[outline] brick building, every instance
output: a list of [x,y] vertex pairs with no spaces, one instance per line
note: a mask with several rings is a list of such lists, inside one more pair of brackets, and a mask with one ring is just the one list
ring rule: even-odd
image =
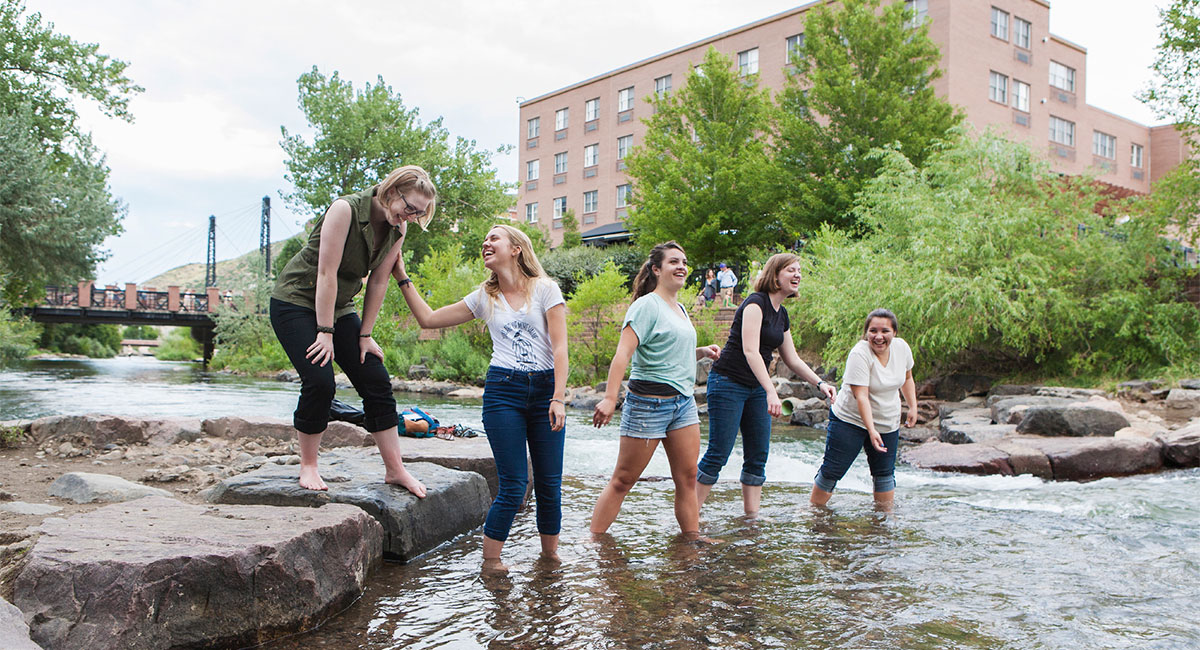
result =
[[[1086,48],[1049,33],[1050,3],[1045,0],[906,0],[921,20],[929,21],[931,38],[941,49],[943,76],[934,83],[939,94],[961,108],[974,127],[1000,126],[1012,136],[1045,150],[1054,170],[1070,175],[1089,171],[1102,181],[1132,192],[1147,193],[1151,183],[1177,165],[1187,154],[1182,139],[1173,126],[1149,127],[1085,103],[1088,74]],[[819,0],[654,56],[523,102],[520,107],[517,218],[549,228],[555,245],[562,241],[562,214],[573,209],[586,240],[622,238],[631,185],[622,162],[627,152],[642,141],[646,128],[641,121],[652,110],[645,97],[679,88],[710,46],[732,58],[742,74],[758,74],[760,85],[776,91],[784,86],[789,51],[803,42],[805,13],[827,0]]]

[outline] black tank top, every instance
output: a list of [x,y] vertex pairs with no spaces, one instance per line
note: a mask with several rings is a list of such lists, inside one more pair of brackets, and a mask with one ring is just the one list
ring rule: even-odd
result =
[[744,310],[749,303],[759,305],[763,315],[759,340],[759,352],[765,364],[769,367],[773,351],[781,345],[790,328],[788,312],[782,306],[777,310],[772,307],[769,296],[762,292],[755,292],[746,298],[736,311],[728,339],[719,358],[713,365],[713,370],[743,385],[750,387],[758,387],[759,383],[749,366],[743,353],[742,335]]

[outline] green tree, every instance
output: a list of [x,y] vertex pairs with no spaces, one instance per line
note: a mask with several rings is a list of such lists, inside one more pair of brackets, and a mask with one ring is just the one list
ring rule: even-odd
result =
[[582,245],[582,238],[578,219],[573,209],[568,209],[565,213],[562,219],[563,233],[563,238],[560,247],[564,249],[569,249],[578,247]]
[[127,339],[137,339],[144,340],[157,339],[159,335],[158,331],[155,327],[147,325],[132,325],[124,327],[121,333],[122,338]]
[[572,383],[593,383],[605,374],[616,348],[620,335],[620,323],[624,310],[628,306],[630,294],[626,286],[626,278],[610,259],[600,273],[579,283],[574,294],[567,303],[567,322],[570,344],[569,351]]
[[1153,213],[1130,220],[1114,218],[1129,213],[1130,205],[1110,202],[1087,178],[1058,176],[1025,144],[1012,142],[990,132],[975,140],[958,133],[946,147],[931,155],[920,170],[898,150],[876,151],[880,172],[861,192],[854,214],[866,227],[861,240],[826,225],[809,243],[813,268],[805,276],[799,293],[806,299],[791,306],[795,328],[803,338],[829,336],[823,357],[837,364],[859,338],[862,318],[876,307],[891,308],[900,318],[900,334],[915,348],[919,375],[968,366],[1009,374],[1036,366],[1040,372],[1103,376],[1145,376],[1167,367],[1196,367],[1200,354],[1200,312],[1183,298],[1182,281],[1189,271],[1178,267],[1162,237],[1165,221]]
[[106,256],[97,248],[107,236],[118,233],[124,208],[112,198],[107,185],[108,169],[87,134],[79,130],[74,99],[91,100],[106,115],[132,121],[128,108],[129,98],[142,90],[125,75],[127,64],[100,52],[97,44],[80,43],[54,31],[53,23],[43,23],[40,12],[24,16],[24,3],[17,0],[0,0],[0,251],[0,300],[21,301],[37,293],[40,284],[70,282],[93,275],[96,263]]
[[307,240],[307,232],[292,237],[285,241],[272,265],[272,275],[276,276],[286,265],[304,246]]
[[775,142],[784,220],[809,233],[824,222],[843,229],[855,225],[851,210],[854,197],[878,171],[884,160],[869,153],[877,147],[895,147],[919,168],[948,129],[961,122],[962,115],[936,94],[931,83],[940,77],[938,47],[928,38],[928,24],[913,25],[911,13],[901,1],[879,8],[879,0],[845,0],[835,11],[822,4],[812,10],[806,20],[803,46],[792,56],[794,70],[779,97],[781,112],[779,135]]
[[1179,128],[1195,141],[1200,122],[1200,85],[1196,82],[1200,73],[1200,0],[1173,0],[1167,7],[1159,10],[1160,22],[1160,42],[1157,48],[1157,56],[1152,66],[1156,77],[1141,95],[1141,99],[1152,107],[1159,118],[1175,120]]
[[314,133],[311,141],[281,126],[281,146],[288,157],[286,178],[296,189],[282,198],[301,214],[321,215],[335,198],[367,188],[379,182],[394,169],[405,164],[418,164],[428,171],[439,192],[437,211],[427,234],[415,229],[405,247],[414,250],[414,261],[421,261],[430,251],[452,244],[461,246],[463,255],[474,254],[489,226],[510,207],[514,199],[505,192],[512,186],[498,180],[491,155],[508,151],[504,146],[494,151],[477,149],[475,141],[451,136],[440,118],[422,124],[418,109],[405,107],[401,97],[379,77],[374,85],[367,83],[359,91],[335,72],[327,77],[315,67],[298,78],[300,108]]
[[772,215],[775,202],[771,192],[771,163],[766,143],[773,129],[773,106],[768,92],[758,87],[757,76],[739,77],[730,59],[710,48],[700,66],[689,73],[686,83],[678,92],[650,98],[655,112],[646,122],[648,129],[643,143],[627,157],[628,172],[634,181],[633,209],[626,223],[643,249],[672,238],[683,246],[693,264],[712,264],[753,246],[794,239],[795,232]]
[[69,324],[43,324],[40,346],[51,351],[72,354],[78,354],[96,358],[106,358],[115,356],[120,349],[121,331],[118,326],[107,324]]

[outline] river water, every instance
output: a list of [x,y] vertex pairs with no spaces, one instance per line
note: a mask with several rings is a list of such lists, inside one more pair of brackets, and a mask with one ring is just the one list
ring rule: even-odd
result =
[[[1200,648],[1200,472],[1191,470],[1078,484],[1046,482],[1028,477],[968,477],[898,468],[895,512],[886,515],[873,511],[866,466],[860,458],[826,510],[813,510],[805,502],[824,445],[819,431],[776,426],[761,520],[741,518],[737,449],[702,514],[704,532],[722,543],[700,546],[677,539],[671,497],[668,465],[659,451],[607,536],[593,540],[586,530],[591,507],[612,468],[617,448],[616,427],[590,428],[587,413],[569,412],[561,566],[539,565],[533,513],[520,512],[504,556],[515,568],[507,578],[480,577],[480,532],[462,537],[407,565],[384,565],[360,601],[315,631],[269,644],[270,648],[836,648]],[[95,361],[42,361],[0,371],[0,420],[63,413],[211,416],[232,414],[287,417],[295,403],[295,385],[201,372],[191,365],[132,359]],[[400,395],[401,404],[419,401],[442,420],[480,427],[479,403]]]

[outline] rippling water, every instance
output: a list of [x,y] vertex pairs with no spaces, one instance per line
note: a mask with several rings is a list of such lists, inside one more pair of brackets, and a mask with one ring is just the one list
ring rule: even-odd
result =
[[[1200,582],[1200,472],[1193,470],[1085,483],[1049,483],[1029,477],[965,477],[899,468],[895,512],[886,515],[873,511],[864,462],[855,466],[826,511],[805,504],[823,444],[819,431],[776,427],[760,521],[742,519],[736,456],[715,488],[702,516],[705,532],[722,543],[702,546],[676,539],[669,481],[644,480],[634,488],[610,534],[594,540],[586,531],[591,508],[616,458],[616,428],[590,429],[583,413],[569,415],[561,566],[540,565],[532,511],[520,512],[504,556],[515,568],[507,578],[480,577],[480,532],[462,537],[407,565],[385,565],[358,603],[317,630],[271,644],[269,648],[809,648],[1199,648],[1197,586]],[[102,362],[42,362],[0,373],[0,419],[68,412],[199,415],[246,414],[286,417],[294,405],[296,386],[201,373],[186,365],[115,359]],[[479,425],[478,403],[424,401],[443,420]],[[660,478],[669,473],[660,452],[645,474]]]

